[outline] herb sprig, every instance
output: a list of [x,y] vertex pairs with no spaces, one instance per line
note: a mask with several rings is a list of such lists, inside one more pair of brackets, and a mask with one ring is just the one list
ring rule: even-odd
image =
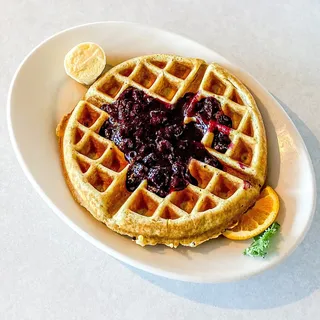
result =
[[280,228],[280,224],[276,222],[274,222],[271,226],[262,233],[254,238],[254,240],[250,247],[246,248],[243,253],[246,255],[253,257],[263,257],[263,258],[267,255],[271,240]]

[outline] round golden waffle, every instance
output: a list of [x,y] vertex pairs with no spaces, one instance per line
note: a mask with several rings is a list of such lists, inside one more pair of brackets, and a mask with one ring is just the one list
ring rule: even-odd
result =
[[[203,60],[167,55],[157,54],[132,59],[118,65],[106,73],[90,87],[84,99],[80,101],[71,114],[64,117],[57,129],[60,142],[61,158],[67,183],[76,201],[84,207],[98,220],[104,223],[111,229],[121,234],[130,236],[140,245],[164,244],[175,248],[180,244],[188,246],[196,246],[205,241],[219,236],[225,229],[236,225],[239,218],[256,200],[265,181],[267,152],[265,131],[260,113],[252,96],[243,84],[226,70],[217,64],[208,64]],[[188,92],[198,93],[198,100],[211,95],[220,101],[223,112],[232,119],[233,126],[228,135],[232,142],[226,153],[221,153],[211,148],[214,133],[208,132],[204,135],[202,142],[210,153],[216,157],[223,165],[223,171],[194,159],[190,160],[189,169],[192,175],[198,182],[198,187],[190,184],[183,190],[172,192],[163,199],[147,189],[147,183],[145,179],[133,193],[126,190],[126,177],[128,166],[123,154],[112,141],[105,139],[97,133],[109,115],[100,109],[101,105],[114,102],[124,90],[131,86],[136,87],[151,96],[172,104]]]

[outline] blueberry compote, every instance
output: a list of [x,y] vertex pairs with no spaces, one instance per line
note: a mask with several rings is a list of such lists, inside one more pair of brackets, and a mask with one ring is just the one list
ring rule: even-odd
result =
[[199,100],[201,101],[196,101],[192,99],[185,111],[186,116],[196,117],[197,125],[214,132],[214,138],[212,144],[212,148],[213,148],[221,153],[225,153],[227,150],[231,142],[228,135],[230,132],[230,128],[232,128],[232,122],[231,118],[224,114],[221,108],[219,101],[213,97],[209,97]]
[[[167,104],[156,99],[135,88],[130,87],[124,91],[114,103],[102,105],[101,109],[107,112],[110,116],[101,128],[99,134],[113,141],[124,154],[130,164],[125,185],[129,191],[134,191],[143,179],[147,179],[149,190],[162,197],[175,190],[182,190],[190,183],[197,185],[197,181],[190,173],[187,167],[192,157],[222,170],[222,165],[214,156],[210,155],[200,141],[208,128],[208,121],[221,110],[219,102],[213,98],[207,98],[196,103],[196,94],[188,93],[174,105]],[[197,122],[184,123],[184,117],[192,113],[199,115]],[[192,111],[192,109],[200,103],[204,105],[201,109]]]

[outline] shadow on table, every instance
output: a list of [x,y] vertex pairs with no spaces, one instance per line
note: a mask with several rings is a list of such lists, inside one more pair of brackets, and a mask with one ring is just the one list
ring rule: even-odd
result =
[[[320,239],[319,235],[320,225],[319,202],[319,192],[318,190],[317,210],[311,227],[303,242],[285,262],[277,267],[262,274],[249,279],[231,283],[211,284],[199,284],[189,283],[171,280],[154,275],[129,267],[136,273],[146,280],[166,290],[184,298],[201,303],[224,308],[237,309],[252,309],[271,308],[291,303],[304,298],[320,288],[320,279],[319,275],[320,265]],[[320,185],[320,143],[307,126],[286,105],[276,98],[296,125],[305,142],[309,152],[315,169],[317,185]]]

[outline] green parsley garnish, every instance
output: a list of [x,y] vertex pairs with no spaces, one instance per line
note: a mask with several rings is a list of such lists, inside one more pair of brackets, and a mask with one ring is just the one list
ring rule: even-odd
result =
[[254,237],[253,243],[243,252],[245,256],[246,255],[253,257],[265,257],[268,251],[270,245],[270,241],[274,235],[275,234],[276,234],[280,227],[280,223],[274,222],[271,226],[258,236]]

